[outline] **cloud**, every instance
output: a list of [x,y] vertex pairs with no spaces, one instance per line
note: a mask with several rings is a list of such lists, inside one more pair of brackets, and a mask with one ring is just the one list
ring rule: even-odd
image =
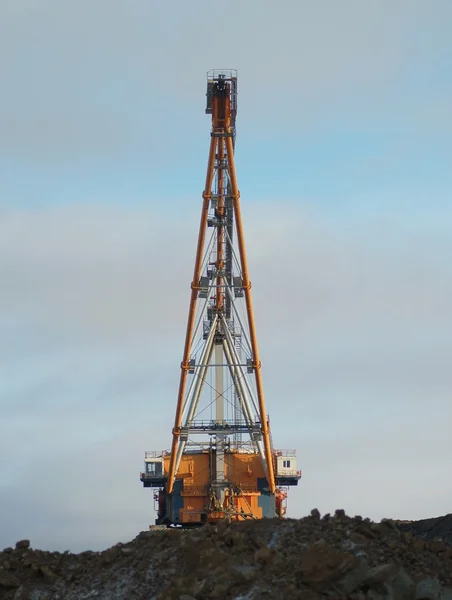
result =
[[[144,449],[169,447],[191,277],[198,214],[175,216],[168,210],[75,205],[38,211],[5,211],[0,226],[0,276],[3,283],[0,299],[1,410],[2,514],[9,515],[1,534],[4,546],[29,535],[36,546],[70,549],[99,548],[134,535],[152,520],[152,497],[137,480]],[[276,446],[297,448],[304,474],[300,489],[291,493],[291,515],[299,516],[317,505],[322,511],[341,507],[377,518],[384,516],[419,517],[447,511],[451,486],[438,475],[447,471],[451,381],[452,272],[449,265],[450,237],[442,237],[434,223],[399,222],[389,217],[345,224],[287,201],[283,213],[277,205],[244,203],[244,215],[267,402]],[[434,485],[435,498],[419,489],[420,478]]]
[[451,213],[449,208],[450,82],[447,75],[452,3],[438,0],[433,11],[424,1],[323,3],[254,1],[229,3],[227,19],[223,7],[204,0],[177,5],[148,2],[21,0],[0,6],[1,131],[0,308],[0,510],[9,519],[1,525],[4,546],[29,536],[35,546],[64,549],[100,548],[133,535],[152,520],[152,493],[142,489],[138,477],[143,450],[169,446],[199,215],[199,173],[203,173],[209,124],[202,107],[206,70],[223,66],[239,68],[239,140],[240,182],[266,394],[275,445],[297,448],[305,476],[299,489],[291,491],[290,512],[297,517],[316,506],[324,511],[341,507],[371,516],[427,517],[449,510],[451,488],[442,474],[448,472],[452,343]]

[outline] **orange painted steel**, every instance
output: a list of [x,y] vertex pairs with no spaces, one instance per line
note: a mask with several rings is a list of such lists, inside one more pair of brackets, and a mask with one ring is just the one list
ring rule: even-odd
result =
[[[228,515],[230,519],[238,521],[245,520],[247,514],[251,513],[253,517],[258,519],[262,518],[262,509],[259,505],[259,500],[261,493],[258,488],[258,479],[265,477],[264,470],[259,455],[255,454],[251,455],[236,453],[230,453],[230,463],[226,464],[226,475],[231,484],[240,488],[240,495],[235,495],[231,498],[228,491],[225,499],[225,503],[219,510],[209,513],[207,521],[214,521],[228,518],[227,512],[228,502],[232,501],[235,515]],[[183,507],[180,514],[180,524],[201,523],[201,514],[205,512],[205,508],[209,501],[208,488],[210,482],[209,469],[209,453],[205,452],[197,455],[183,455],[177,474],[178,479],[183,479],[184,485],[181,495],[183,499]],[[164,457],[164,470],[167,474],[170,457]]]
[[239,198],[240,194],[238,188],[235,166],[232,137],[229,136],[225,138],[228,158],[230,184],[233,199],[234,213],[236,225],[239,250],[242,266],[243,284],[245,291],[245,297],[247,309],[250,333],[250,339],[254,360],[254,368],[256,383],[256,389],[258,398],[264,446],[268,472],[268,480],[270,492],[274,495],[276,486],[269,428],[267,421],[263,385],[257,340],[253,305],[251,291],[251,284],[249,279],[247,258],[244,237],[242,218]]
[[187,374],[189,366],[189,362],[196,309],[196,303],[199,287],[199,281],[201,272],[203,251],[211,191],[213,181],[217,139],[212,136],[210,147],[205,185],[203,196],[203,202],[200,221],[198,240],[193,279],[191,286],[191,294],[183,357],[181,365],[181,371],[175,419],[173,431],[173,436],[168,474],[168,494],[172,493],[174,483],[176,462],[176,456],[182,418],[184,396],[185,392]]
[[[250,281],[249,280],[247,259],[235,166],[230,113],[230,88],[227,84],[224,95],[213,96],[212,113],[212,133],[200,224],[190,304],[181,372],[172,444],[168,469],[168,494],[172,493],[175,477],[176,457],[182,417],[183,405],[192,339],[200,274],[210,198],[212,193],[212,187],[216,158],[223,158],[226,150],[229,178],[232,195],[240,256],[242,265],[243,283],[249,323],[251,347],[254,360],[254,369],[267,468],[270,493],[275,494],[276,486],[269,428],[265,406],[262,377],[260,369],[261,365],[258,348]],[[220,218],[224,212],[224,178],[220,176],[218,193],[219,197],[218,213]],[[223,239],[219,234],[217,245],[217,268],[223,268]],[[217,287],[216,305],[219,310],[222,306],[221,287]],[[217,277],[217,285],[222,285],[222,278]]]

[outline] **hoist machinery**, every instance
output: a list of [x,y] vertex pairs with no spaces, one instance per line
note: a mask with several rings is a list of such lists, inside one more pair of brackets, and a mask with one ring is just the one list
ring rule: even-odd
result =
[[294,450],[277,450],[273,448],[269,420],[265,406],[261,364],[258,347],[239,193],[234,159],[237,107],[237,72],[233,70],[213,71],[207,73],[207,95],[206,112],[212,119],[208,160],[186,330],[172,439],[171,450],[145,452],[145,470],[139,475],[144,487],[154,488],[157,514],[156,525],[191,527],[222,519],[230,521],[238,520],[283,517],[286,511],[287,487],[297,485],[301,475]]

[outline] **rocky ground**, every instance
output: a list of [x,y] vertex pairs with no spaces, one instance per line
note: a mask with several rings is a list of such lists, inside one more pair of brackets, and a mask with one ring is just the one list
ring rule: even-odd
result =
[[143,532],[129,543],[117,545],[102,552],[84,552],[79,554],[48,552],[31,549],[28,541],[24,540],[0,553],[0,600],[86,600],[90,599],[187,600],[231,599],[238,600],[316,600],[322,598],[361,600],[399,599],[404,600],[452,600],[452,557],[451,534],[452,514],[440,519],[410,523],[385,520],[379,523],[357,517],[347,517],[342,510],[322,517],[315,509],[310,516],[300,520],[267,520],[233,524],[207,525],[201,529],[188,532],[173,530]]
[[451,545],[452,545],[452,514],[440,517],[427,519],[416,521],[395,521],[401,531],[410,532],[417,536],[427,540],[432,539],[439,538]]

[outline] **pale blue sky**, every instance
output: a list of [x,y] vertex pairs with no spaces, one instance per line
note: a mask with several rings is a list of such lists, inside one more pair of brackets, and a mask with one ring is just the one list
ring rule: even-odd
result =
[[296,448],[305,477],[289,499],[289,515],[302,516],[315,506],[326,512],[339,507],[377,519],[382,517],[419,518],[450,512],[451,421],[452,365],[452,116],[451,36],[452,4],[448,1],[232,1],[227,4],[206,2],[3,0],[0,4],[0,278],[0,515],[0,545],[28,536],[36,547],[67,549],[99,548],[132,537],[154,519],[152,493],[142,489],[138,477],[144,450],[169,447],[209,136],[209,119],[204,113],[206,71],[214,67],[239,69],[237,161],[266,390],[275,445]]

